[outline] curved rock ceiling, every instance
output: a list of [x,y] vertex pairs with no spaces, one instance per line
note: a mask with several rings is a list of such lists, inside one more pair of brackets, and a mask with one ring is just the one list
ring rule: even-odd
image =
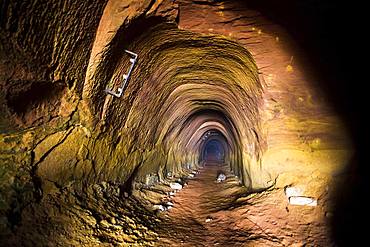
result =
[[[243,174],[243,181],[249,188],[253,186],[248,169],[243,163],[258,162],[263,145],[263,137],[259,137],[260,120],[258,105],[262,98],[262,86],[259,80],[256,66],[249,52],[235,42],[218,35],[205,35],[178,29],[176,25],[169,23],[162,23],[154,26],[132,41],[127,47],[115,48],[115,56],[113,61],[110,47],[106,50],[94,76],[94,81],[85,83],[84,96],[93,113],[98,105],[98,113],[91,117],[93,122],[97,122],[99,127],[109,129],[117,135],[126,135],[136,136],[134,145],[150,152],[150,157],[162,157],[157,153],[163,153],[172,160],[166,164],[159,160],[154,162],[152,158],[142,164],[140,169],[144,169],[146,173],[158,171],[158,163],[162,165],[161,170],[181,169],[182,165],[191,163],[193,167],[197,165],[198,150],[187,143],[211,128],[224,130],[226,137],[235,139],[238,146],[238,163],[234,165],[236,174]],[[139,59],[122,98],[118,100],[112,96],[105,95],[104,88],[117,85],[129,66],[127,57],[124,52],[125,48],[137,52]],[[135,27],[151,24],[164,20],[149,18],[145,20],[139,20],[140,24],[131,23]],[[214,121],[218,121],[219,125],[213,124],[206,111],[215,111],[219,113]],[[210,123],[208,127],[198,128],[197,122],[204,124]],[[99,78],[111,78],[108,83]],[[199,120],[194,119],[198,115]]]
[[[65,198],[64,190],[69,192],[66,208],[74,204],[72,195],[87,192],[93,185],[104,183],[118,184],[129,194],[154,182],[164,181],[168,176],[180,176],[202,166],[204,148],[208,142],[217,140],[225,150],[225,161],[249,192],[294,185],[302,189],[308,195],[315,198],[326,196],[335,180],[335,176],[343,171],[353,152],[351,140],[340,118],[326,99],[314,74],[312,65],[305,58],[305,54],[283,28],[239,1],[148,1],[142,0],[110,1],[71,3],[74,1],[35,4],[5,1],[2,7],[1,36],[1,123],[1,159],[3,163],[0,174],[1,195],[1,229],[5,231],[20,224],[31,224],[25,213],[44,215],[53,214],[52,198]],[[139,54],[137,61],[121,98],[107,94],[104,90],[111,87],[116,91],[131,64],[125,49]],[[27,234],[26,227],[17,235]]]

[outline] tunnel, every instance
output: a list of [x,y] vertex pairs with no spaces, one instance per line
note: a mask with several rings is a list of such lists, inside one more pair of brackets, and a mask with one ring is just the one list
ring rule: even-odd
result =
[[363,118],[360,82],[355,54],[362,54],[357,40],[352,38],[360,22],[348,16],[349,6],[327,0],[279,1],[164,0],[38,1],[2,0],[0,7],[0,246],[350,246],[360,240],[361,230],[357,221],[365,211],[361,200],[368,191],[367,167],[363,158],[366,129],[362,128]]
[[208,140],[204,145],[201,155],[201,160],[207,163],[207,162],[211,162],[222,163],[225,161],[225,147],[220,141],[215,138],[216,139]]

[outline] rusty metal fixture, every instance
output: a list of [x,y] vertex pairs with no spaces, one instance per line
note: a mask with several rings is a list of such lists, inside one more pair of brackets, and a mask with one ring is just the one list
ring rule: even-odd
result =
[[130,61],[131,65],[129,69],[128,73],[123,75],[123,81],[121,85],[117,90],[117,92],[112,91],[114,90],[108,89],[103,90],[107,93],[120,98],[128,82],[132,71],[136,62],[138,55],[135,53],[128,50],[123,50],[131,56]]

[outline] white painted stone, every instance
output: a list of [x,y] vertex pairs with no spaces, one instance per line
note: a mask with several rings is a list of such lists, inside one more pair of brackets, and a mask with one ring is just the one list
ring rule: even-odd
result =
[[167,204],[165,205],[169,206],[173,206],[174,204],[171,202],[169,201],[165,203]]
[[292,205],[296,205],[313,206],[317,206],[317,200],[313,199],[315,198],[300,196],[292,196],[290,197],[289,198],[289,203]]
[[155,205],[154,204],[153,209],[163,211],[167,210],[166,209],[163,205]]
[[217,178],[217,182],[221,182],[225,180],[226,179],[226,175],[222,173],[220,173]]
[[303,190],[297,187],[286,187],[285,190],[285,194],[288,198],[294,196],[302,196],[303,191],[301,191]]
[[204,221],[207,223],[213,220],[210,218],[208,218]]
[[182,189],[182,185],[178,183],[170,183],[171,190],[172,189],[177,190],[181,190]]
[[194,176],[194,174],[190,173],[188,176],[188,178],[193,178]]

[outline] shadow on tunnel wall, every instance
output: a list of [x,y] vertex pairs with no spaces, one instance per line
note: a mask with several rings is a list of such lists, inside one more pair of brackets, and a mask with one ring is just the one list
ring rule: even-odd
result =
[[[127,26],[126,25],[122,25],[115,36],[105,50],[103,56],[102,60],[110,62],[99,63],[96,73],[94,76],[94,80],[98,81],[103,82],[109,81],[113,76],[116,69],[119,65],[120,60],[125,54],[124,50],[127,49],[132,50],[132,44],[143,32],[143,30],[148,30],[153,27],[161,23],[164,23],[166,20],[161,17],[146,17],[142,15],[133,20],[131,24]],[[96,83],[96,90],[94,90],[94,95],[92,95],[92,99],[93,105],[97,111],[94,112],[99,112],[99,109],[103,109],[104,98],[101,94],[105,94],[103,90],[107,87],[106,83]],[[124,66],[128,68],[128,65]]]
[[[366,78],[362,78],[362,72],[367,70],[362,68],[361,58],[365,49],[359,36],[363,33],[361,17],[363,8],[356,0],[351,2],[326,0],[304,0],[300,1],[290,0],[279,1],[275,0],[253,0],[243,3],[248,7],[255,8],[272,21],[283,26],[294,39],[303,51],[309,64],[314,68],[314,76],[319,79],[317,83],[323,90],[329,102],[345,124],[351,135],[355,150],[355,154],[343,173],[337,175],[336,182],[334,186],[334,196],[333,215],[331,219],[333,237],[338,246],[363,246],[365,237],[364,230],[360,225],[365,222],[368,214],[365,201],[369,191],[369,169],[366,155],[366,138],[370,136],[368,130],[365,126],[365,114],[363,110],[365,104],[365,84]],[[362,243],[361,245],[356,245],[355,242]]]

